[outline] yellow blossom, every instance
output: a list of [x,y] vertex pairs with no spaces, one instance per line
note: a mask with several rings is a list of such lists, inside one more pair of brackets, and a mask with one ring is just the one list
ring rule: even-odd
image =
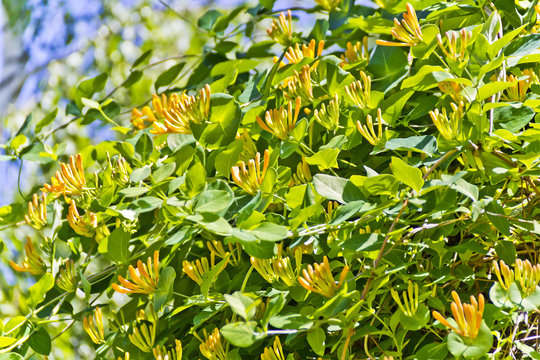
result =
[[289,9],[286,16],[284,12],[280,13],[280,14],[278,19],[273,19],[271,26],[266,30],[269,37],[278,43],[282,45],[286,45],[290,43],[293,35],[292,30],[292,14]]
[[80,215],[77,209],[76,202],[75,200],[72,200],[68,210],[68,214],[67,219],[69,224],[74,231],[78,234],[87,237],[92,237],[95,233],[95,228],[98,226],[97,221],[97,215],[89,211],[83,216]]
[[361,80],[355,81],[345,87],[345,91],[354,104],[359,108],[364,109],[368,108],[370,100],[371,90],[371,78],[362,71],[360,71]]
[[336,131],[339,127],[340,107],[338,94],[335,94],[332,99],[327,106],[323,103],[321,104],[321,108],[314,111],[314,116],[315,120],[325,128],[330,131]]
[[382,112],[380,108],[377,109],[377,115],[378,129],[376,134],[373,124],[372,116],[368,114],[366,117],[366,125],[362,124],[358,120],[356,125],[358,130],[362,135],[370,144],[375,145],[379,144],[382,139],[383,129],[383,125],[382,125],[384,121],[382,117]]
[[303,184],[309,183],[312,179],[312,175],[310,171],[309,166],[306,161],[304,157],[302,157],[302,161],[297,164],[297,169],[296,173],[293,173],[291,180],[290,186],[298,185]]
[[64,266],[60,268],[58,277],[57,282],[58,287],[62,289],[67,292],[75,292],[78,287],[78,278],[74,266],[74,260],[70,259],[66,261]]
[[152,263],[152,257],[148,257],[146,265],[139,259],[137,263],[137,269],[130,265],[128,271],[131,276],[132,283],[119,275],[118,278],[120,285],[113,283],[111,286],[115,292],[133,294],[137,293],[142,294],[152,294],[157,290],[159,277],[159,252],[155,250]]
[[333,297],[337,291],[342,285],[349,270],[348,266],[344,267],[341,273],[339,282],[336,284],[330,268],[328,259],[325,255],[321,264],[308,265],[308,268],[303,270],[303,276],[298,277],[298,282],[306,289],[313,292],[316,292],[326,297]]
[[[215,266],[215,257],[216,253],[211,252],[211,259],[209,264],[207,257],[203,257],[192,262],[185,260],[183,261],[182,266],[183,272],[200,286],[202,285],[203,279],[203,275],[211,270],[213,270]],[[228,263],[227,259],[217,272],[216,276],[225,269]]]
[[219,331],[216,327],[210,335],[207,334],[206,329],[203,329],[205,341],[200,344],[199,348],[202,355],[206,358],[210,360],[227,360],[226,342],[222,341],[221,336]]
[[149,320],[146,316],[145,310],[140,310],[137,315],[137,325],[133,326],[132,334],[127,335],[132,344],[136,346],[141,350],[149,353],[153,351],[156,335],[157,326],[155,318],[153,317]]
[[100,344],[105,342],[104,335],[104,330],[102,314],[100,307],[96,307],[93,312],[93,314],[83,318],[83,327],[94,343]]
[[273,347],[265,347],[263,352],[261,355],[261,360],[285,360],[286,357],[285,357],[279,337],[276,336],[274,340]]
[[532,69],[523,69],[522,72],[522,76],[527,77],[526,79],[517,80],[520,79],[512,74],[507,75],[505,81],[510,82],[515,82],[517,83],[504,90],[502,94],[501,99],[505,101],[512,101],[521,102],[525,101],[528,91],[533,84],[540,84],[538,76]]
[[76,156],[70,156],[69,160],[69,164],[61,163],[61,171],[56,171],[55,176],[51,178],[51,185],[45,183],[42,191],[58,196],[62,194],[65,195],[80,195],[86,188],[86,182],[81,154],[77,154]]
[[403,291],[403,303],[401,300],[397,291],[392,288],[390,289],[391,295],[394,299],[400,309],[406,316],[411,317],[415,315],[419,305],[419,291],[418,284],[414,284],[414,287],[411,281],[409,283],[407,291]]
[[457,328],[453,326],[437,311],[433,311],[433,316],[444,325],[463,337],[473,340],[477,337],[481,325],[484,308],[484,296],[480,294],[477,301],[475,297],[471,295],[471,304],[462,304],[461,300],[456,292],[452,290],[452,296],[454,300],[451,305],[451,308],[454,319],[457,324]]
[[334,10],[338,7],[342,0],[315,0],[316,2],[326,10],[330,12]]
[[401,23],[394,17],[394,27],[392,30],[392,36],[402,42],[394,42],[377,39],[376,44],[384,46],[415,46],[423,41],[423,36],[415,11],[411,4],[407,3],[407,12],[403,14],[403,19]]
[[28,204],[28,214],[24,216],[27,224],[38,230],[42,229],[46,226],[47,222],[47,214],[46,207],[47,203],[46,194],[42,192],[41,201],[40,202],[37,194],[33,194],[32,200]]
[[295,102],[295,108],[293,113],[292,102],[289,102],[287,108],[281,107],[277,109],[266,111],[265,116],[265,122],[257,115],[256,120],[263,130],[269,132],[282,140],[287,140],[295,126],[297,121],[301,106],[301,99],[298,97]]
[[36,250],[30,237],[28,237],[26,243],[24,247],[25,253],[25,258],[22,263],[22,266],[19,265],[10,260],[9,259],[9,264],[15,271],[22,272],[28,272],[34,275],[39,275],[45,273],[47,270],[47,266],[38,254]]
[[[437,34],[437,40],[440,47],[446,56],[455,60],[465,61],[466,55],[466,51],[470,40],[472,36],[472,32],[466,29],[462,29],[458,32],[454,31],[449,31],[445,33],[448,45],[448,51],[444,45],[443,40],[440,34]],[[457,48],[459,43],[459,49]]]
[[438,83],[438,85],[439,89],[450,96],[455,102],[459,103],[463,98],[461,94],[461,90],[463,89],[461,84],[458,83],[450,80],[446,80]]
[[164,346],[155,346],[152,350],[155,360],[180,360],[182,357],[182,345],[180,340],[175,339],[175,347],[168,349]]
[[453,112],[448,115],[447,116],[446,109],[443,108],[441,113],[437,108],[429,112],[431,118],[433,122],[439,131],[442,136],[447,140],[459,140],[461,132],[461,125],[463,117],[465,104],[461,100],[456,106],[455,102],[450,104]]
[[343,66],[347,64],[353,64],[362,61],[369,61],[368,41],[368,37],[364,36],[361,42],[357,41],[354,45],[350,42],[347,42],[347,48],[341,56],[342,62],[340,65]]
[[299,97],[305,105],[309,104],[313,102],[313,85],[311,79],[311,74],[312,68],[308,65],[304,65],[299,72],[294,69],[293,76],[285,80],[285,94],[286,98],[290,101]]
[[241,140],[243,144],[242,150],[238,158],[242,161],[247,161],[255,156],[257,152],[257,148],[253,140],[246,129],[243,129],[242,134],[237,134],[236,139]]
[[240,187],[250,194],[253,195],[257,193],[262,183],[269,165],[270,157],[269,151],[266,149],[264,153],[263,168],[261,172],[260,155],[258,151],[254,159],[250,159],[248,162],[247,167],[245,162],[241,160],[240,164],[231,168],[231,173],[233,181]]

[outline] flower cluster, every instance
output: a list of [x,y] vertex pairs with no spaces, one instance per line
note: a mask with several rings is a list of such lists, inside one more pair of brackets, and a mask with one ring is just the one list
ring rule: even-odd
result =
[[297,169],[295,173],[294,172],[291,179],[290,186],[291,186],[309,183],[312,179],[312,175],[307,162],[306,162],[304,157],[302,157],[302,161],[297,164]]
[[[453,31],[446,32],[446,37],[448,45],[448,51],[444,45],[443,40],[440,34],[437,34],[437,40],[440,47],[446,56],[455,60],[464,61],[466,57],[468,45],[472,36],[472,32],[462,28],[459,32]],[[458,48],[458,43],[459,45],[459,51]]]
[[401,42],[394,42],[377,39],[376,44],[384,46],[415,46],[423,41],[423,35],[414,9],[411,4],[407,3],[407,12],[403,14],[403,19],[401,23],[394,17],[394,27],[392,30],[392,35]]
[[95,230],[98,226],[96,214],[89,211],[88,210],[84,216],[80,215],[77,209],[76,202],[74,199],[69,207],[67,219],[69,224],[74,231],[78,234],[87,237],[91,237],[95,234]]
[[353,82],[349,85],[345,87],[345,91],[354,105],[361,109],[366,109],[369,105],[371,94],[371,78],[362,71],[360,72],[361,80],[357,80]]
[[266,30],[269,37],[281,45],[285,45],[289,44],[292,40],[293,35],[292,30],[292,14],[289,9],[286,16],[284,12],[280,13],[280,14],[278,19],[273,19],[271,26]]
[[165,346],[161,346],[157,345],[152,350],[155,360],[181,360],[183,351],[181,341],[176,339],[175,340],[175,346],[169,349]]
[[315,0],[316,2],[326,10],[330,12],[336,9],[340,4],[342,0]]
[[476,339],[481,326],[484,308],[484,296],[480,294],[477,301],[475,297],[471,295],[470,299],[472,304],[462,304],[461,300],[456,292],[452,290],[452,296],[454,300],[451,305],[452,314],[457,325],[457,328],[451,325],[439,312],[435,311],[432,313],[435,319],[461,336],[472,340]]
[[[215,267],[215,253],[211,253],[211,259],[209,264],[207,257],[203,257],[192,262],[185,260],[183,261],[182,266],[183,272],[200,286],[202,285],[203,279],[204,274],[214,269]],[[218,270],[216,276],[225,269],[228,263],[228,259]]]
[[441,112],[439,109],[435,109],[429,112],[430,117],[437,128],[440,134],[447,140],[458,140],[461,133],[461,125],[463,117],[465,104],[462,100],[456,105],[455,103],[451,103],[450,105],[453,111],[448,117],[446,110],[443,108]]
[[279,339],[280,338],[276,336],[273,345],[273,347],[265,347],[263,352],[261,355],[261,360],[285,360],[285,355],[283,351],[281,343]]
[[55,196],[64,195],[74,195],[72,196],[80,195],[86,188],[86,180],[83,166],[83,162],[81,154],[77,154],[76,156],[70,156],[68,164],[60,163],[61,171],[56,171],[55,176],[51,178],[51,184],[44,184],[42,191],[53,194]]
[[512,74],[506,76],[506,82],[516,82],[516,84],[507,88],[502,94],[501,99],[505,101],[512,101],[521,102],[525,101],[528,91],[533,84],[540,84],[539,76],[531,69],[524,69],[521,73],[524,78],[518,77]]
[[28,214],[24,216],[26,223],[31,226],[37,230],[41,230],[46,226],[47,222],[47,212],[46,208],[47,202],[46,194],[42,192],[41,202],[40,202],[37,194],[33,194],[32,200],[28,204]]
[[279,251],[277,257],[270,259],[260,259],[252,256],[250,260],[253,267],[268,283],[273,283],[280,280],[288,286],[294,286],[297,282],[297,277],[300,272],[302,255],[302,248],[300,247],[295,248],[294,253],[296,267],[293,268],[291,260],[288,256],[282,256],[282,247],[278,246]]
[[286,86],[285,93],[286,98],[290,101],[296,98],[300,98],[305,105],[310,104],[314,101],[313,92],[313,86],[311,78],[311,73],[314,68],[309,65],[304,65],[300,71],[294,70],[294,75],[285,81]]
[[347,47],[345,52],[341,56],[342,61],[341,66],[344,66],[348,64],[353,64],[357,63],[361,61],[369,61],[369,56],[370,56],[368,48],[368,37],[364,36],[361,42],[357,41],[354,45],[350,42],[347,42]]
[[295,103],[295,107],[293,112],[292,102],[288,102],[287,108],[281,107],[277,109],[266,111],[265,116],[265,122],[260,117],[256,117],[257,122],[261,127],[264,130],[274,135],[282,140],[287,140],[289,136],[296,124],[301,107],[301,98],[297,97]]
[[515,282],[519,285],[520,289],[524,296],[528,296],[535,292],[540,281],[540,264],[533,265],[529,260],[516,259],[516,263],[513,270],[502,260],[500,260],[500,268],[496,261],[493,261],[493,269],[498,279],[499,283],[505,290],[509,290],[510,285]]
[[30,237],[28,237],[26,243],[24,247],[25,253],[25,258],[22,263],[22,266],[19,265],[10,260],[9,264],[15,271],[22,272],[27,272],[34,275],[39,275],[44,273],[47,271],[47,267],[45,263],[38,254],[36,250]]
[[66,261],[64,266],[60,268],[58,276],[57,283],[58,287],[70,293],[76,291],[78,287],[78,278],[74,266],[74,260],[70,259]]
[[248,161],[247,168],[245,162],[241,160],[240,164],[231,168],[231,173],[233,181],[240,187],[250,194],[256,194],[258,191],[262,183],[269,165],[270,157],[269,151],[266,149],[264,153],[263,168],[261,172],[261,166],[260,153],[256,152],[255,158]]
[[154,342],[155,344],[157,326],[155,318],[153,317],[149,320],[144,310],[139,310],[137,317],[137,325],[133,327],[132,333],[128,335],[128,337],[132,344],[138,347],[141,351],[149,353],[153,352]]
[[99,307],[96,307],[91,315],[83,318],[83,327],[86,332],[90,337],[92,341],[96,344],[100,344],[105,342],[104,335],[104,331],[102,311]]
[[382,112],[379,107],[377,110],[377,117],[378,127],[377,134],[375,131],[372,118],[369,114],[366,117],[366,124],[364,125],[358,120],[356,124],[358,130],[362,135],[370,144],[375,145],[379,144],[382,139],[383,131],[383,123],[384,121],[382,117]]
[[210,335],[207,334],[206,329],[203,329],[204,335],[204,342],[201,343],[199,347],[201,354],[209,360],[227,360],[226,342],[221,340],[221,335],[218,329],[216,327]]
[[298,277],[298,282],[306,289],[313,292],[316,292],[324,296],[329,298],[334,296],[344,282],[346,276],[349,270],[347,264],[342,270],[339,281],[336,283],[332,274],[327,256],[324,256],[321,264],[308,265],[308,268],[303,270],[303,276]]
[[415,315],[419,305],[419,291],[418,284],[413,285],[410,281],[407,290],[403,292],[403,303],[401,300],[396,290],[390,288],[391,295],[394,299],[398,305],[399,309],[407,316],[411,317]]
[[330,101],[327,106],[322,102],[320,109],[316,109],[314,112],[314,117],[317,122],[325,128],[330,131],[334,131],[338,130],[339,126],[340,108],[340,103],[338,94],[335,94]]
[[139,259],[137,263],[137,269],[130,265],[128,271],[131,277],[132,283],[119,275],[118,278],[120,285],[113,283],[111,286],[115,291],[120,293],[135,294],[137,293],[142,294],[152,294],[157,290],[159,277],[159,253],[156,249],[153,256],[153,263],[151,257],[148,257],[146,265]]

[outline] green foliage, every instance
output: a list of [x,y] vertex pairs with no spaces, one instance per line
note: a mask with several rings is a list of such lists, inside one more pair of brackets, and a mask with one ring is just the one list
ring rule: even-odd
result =
[[[535,251],[539,237],[540,138],[539,28],[534,3],[415,1],[416,11],[404,1],[378,0],[376,9],[346,1],[319,0],[313,7],[295,11],[319,14],[311,30],[299,33],[285,12],[278,18],[272,1],[262,1],[253,8],[240,6],[227,13],[210,9],[192,24],[205,45],[198,53],[180,57],[157,74],[149,74],[150,49],[132,63],[123,81],[116,83],[114,70],[83,81],[74,88],[64,116],[55,109],[40,119],[29,116],[7,145],[3,161],[15,158],[38,162],[54,177],[40,189],[46,196],[33,198],[28,207],[22,201],[0,208],[0,225],[31,234],[18,261],[9,262],[12,268],[35,278],[32,286],[17,290],[21,306],[1,323],[0,360],[54,354],[58,342],[71,336],[89,344],[100,359],[166,359],[158,354],[162,349],[189,359],[345,359],[374,358],[419,359],[540,357],[530,330],[540,319],[540,271]],[[114,125],[118,140],[85,145],[78,156],[63,157],[64,146],[50,147],[45,140],[61,128],[49,128],[58,115],[83,125],[98,121]],[[145,93],[145,104],[114,94],[120,88]],[[264,19],[274,21],[265,36],[257,36]]]

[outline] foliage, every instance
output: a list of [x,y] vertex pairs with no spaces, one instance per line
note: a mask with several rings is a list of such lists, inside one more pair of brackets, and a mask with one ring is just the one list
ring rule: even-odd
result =
[[[34,229],[19,260],[10,262],[13,269],[36,280],[21,296],[20,314],[13,314],[3,322],[0,350],[13,358],[53,352],[56,337],[85,330],[98,358],[145,359],[205,358],[320,359],[395,358],[413,359],[539,357],[537,339],[540,271],[536,256],[539,225],[540,126],[536,120],[540,102],[538,1],[518,5],[506,2],[376,1],[376,9],[348,1],[318,1],[318,5],[289,13],[273,10],[273,1],[262,1],[253,8],[239,7],[226,14],[210,9],[193,25],[209,40],[202,54],[188,66],[183,58],[153,79],[154,96],[143,105],[117,103],[114,93],[104,96],[108,73],[79,83],[65,112],[84,124],[101,121],[113,124],[119,140],[89,145],[55,165],[53,175],[26,207],[16,203],[0,209],[0,220],[5,227],[30,226]],[[51,154],[42,144],[50,116],[35,121],[30,118],[8,143],[8,156],[37,161]],[[129,88],[145,77],[146,51],[134,62],[122,86]],[[318,17],[310,34],[297,33],[291,14],[316,13]],[[253,41],[261,21],[270,22],[265,40]],[[237,25],[240,14],[251,16],[247,22]],[[120,113],[130,111],[130,122]]]

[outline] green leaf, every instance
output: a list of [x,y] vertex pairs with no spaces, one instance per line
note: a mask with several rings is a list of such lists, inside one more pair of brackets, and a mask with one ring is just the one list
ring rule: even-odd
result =
[[423,90],[427,90],[437,86],[439,82],[448,79],[452,79],[453,77],[450,73],[446,72],[441,66],[424,65],[413,75],[404,80],[402,83],[401,89],[405,89],[410,88],[414,89],[418,91]]
[[175,65],[170,68],[166,71],[159,75],[155,82],[154,87],[156,92],[158,91],[160,87],[167,86],[174,82],[180,72],[185,65],[186,64],[182,62]]
[[366,251],[374,251],[379,250],[382,245],[384,238],[382,235],[375,233],[367,233],[361,234],[355,231],[350,237],[343,242],[343,247],[357,252]]
[[507,264],[514,264],[514,263],[517,258],[517,252],[515,247],[512,241],[503,240],[498,242],[497,243],[494,247],[498,257],[502,260]]
[[216,10],[212,9],[210,10],[209,10],[198,19],[197,25],[201,28],[207,31],[210,31],[218,18],[222,16],[224,14]]
[[147,165],[141,168],[134,169],[130,175],[130,179],[129,177],[130,182],[134,182],[136,183],[145,180],[151,173],[151,171],[150,166]]
[[153,150],[153,141],[149,134],[145,133],[142,133],[142,134],[137,141],[135,145],[135,150],[137,154],[143,163],[146,163],[151,154]]
[[218,213],[229,208],[233,201],[233,197],[230,192],[223,190],[207,190],[202,193],[197,197],[196,202],[194,209],[197,212],[207,212]]
[[146,187],[129,187],[119,191],[119,194],[129,198],[132,197],[137,197],[142,195],[148,192],[150,188]]
[[253,234],[260,240],[265,241],[273,241],[271,242],[279,241],[285,239],[288,235],[288,231],[287,227],[268,222],[263,222],[258,226],[250,231]]
[[53,108],[55,109],[45,116],[42,120],[38,122],[35,128],[35,133],[38,134],[40,133],[42,129],[52,123],[56,118],[56,116],[58,112],[58,108]]
[[437,142],[434,136],[428,135],[423,136],[414,136],[406,138],[398,138],[389,140],[385,145],[385,148],[391,150],[412,150],[422,152],[432,157],[437,150]]
[[317,165],[321,171],[322,170],[333,168],[338,168],[337,158],[339,154],[340,150],[338,149],[326,149],[320,151],[309,157],[305,158],[306,162],[311,165]]
[[[486,215],[491,222],[497,229],[499,231],[503,234],[507,236],[511,236],[510,226],[510,222],[505,217],[504,211],[502,207],[494,201],[491,201],[486,207],[486,211],[487,209]],[[501,216],[492,215],[493,214],[503,215]],[[510,265],[514,261],[508,262]],[[515,248],[514,251],[515,253]]]
[[138,70],[135,70],[131,72],[127,79],[123,82],[122,87],[127,88],[131,87],[133,85],[138,82],[141,78],[143,74],[143,72]]
[[[0,348],[4,348],[9,346],[13,344],[17,341],[17,338],[5,336],[0,336]],[[5,360],[12,359],[23,359],[20,355],[12,353],[8,354],[1,354],[0,356],[0,360],[4,359],[5,356]],[[17,355],[20,357],[15,357],[15,355]],[[8,357],[7,355],[12,355]]]
[[45,273],[36,283],[29,288],[28,305],[33,308],[38,304],[44,300],[46,294],[54,285],[54,276],[50,273]]
[[468,358],[478,358],[488,353],[493,344],[493,335],[483,320],[478,335],[476,339],[472,340],[463,337],[452,331],[448,336],[448,349],[454,356]]
[[313,176],[313,184],[317,193],[329,200],[334,200],[344,204],[350,201],[358,200],[362,198],[361,191],[352,183],[348,180],[343,178],[325,174],[317,174]]
[[146,51],[137,58],[131,67],[132,69],[143,63],[147,58],[151,56],[153,49],[151,49]]
[[423,41],[415,46],[411,47],[411,52],[414,57],[418,59],[425,59],[429,57],[429,56],[437,46],[437,35],[439,35],[439,26],[432,24],[426,24],[421,27],[423,37]]
[[193,135],[202,146],[208,149],[216,149],[229,144],[234,141],[241,119],[241,109],[232,96],[225,94],[211,94],[211,114],[209,122],[201,124],[192,123],[191,127]]
[[161,166],[155,171],[153,175],[153,179],[155,183],[159,183],[165,180],[173,174],[176,169],[176,164],[173,162],[169,163],[166,163]]
[[235,346],[242,347],[248,347],[254,344],[258,340],[264,337],[264,334],[259,334],[255,333],[255,329],[257,324],[254,320],[249,322],[241,322],[231,323],[224,326],[220,329],[220,332],[227,341],[231,344]]
[[154,310],[157,312],[161,311],[167,302],[172,298],[173,294],[173,288],[176,275],[174,268],[169,265],[160,271],[158,285],[158,289],[155,294],[154,303]]
[[504,55],[508,57],[520,57],[531,54],[537,50],[540,46],[540,34],[532,34],[523,36],[512,42],[504,49]]
[[412,188],[419,194],[422,187],[424,183],[424,179],[422,177],[422,173],[420,169],[410,166],[400,159],[396,157],[391,157],[391,166],[392,172],[396,178],[404,184]]
[[[10,352],[11,353],[0,354],[0,360],[24,360],[24,358],[20,355],[16,353]],[[1,345],[4,343],[1,338],[8,338],[6,337],[0,337],[0,347],[6,347]],[[8,346],[10,345],[5,345]]]
[[202,191],[203,191],[206,186],[206,171],[204,167],[201,163],[196,163],[191,167],[187,173],[185,180],[186,193],[189,197],[193,197]]
[[216,157],[215,163],[215,167],[218,172],[227,177],[231,176],[230,175],[232,165],[233,167],[238,161],[239,155],[240,155],[244,147],[242,140],[235,140],[223,151],[219,153]]
[[51,350],[51,339],[49,333],[42,327],[41,327],[33,333],[30,337],[28,341],[31,348],[36,352],[43,355],[48,356]]
[[107,245],[107,253],[112,260],[118,263],[122,263],[126,261],[128,256],[128,250],[129,242],[131,237],[130,233],[126,232],[121,228],[117,228],[109,235]]
[[496,128],[501,128],[509,131],[513,133],[517,133],[533,119],[536,113],[533,109],[527,106],[522,106],[518,108],[510,106],[506,106],[493,109],[493,121]]
[[416,331],[424,328],[430,319],[430,312],[427,306],[423,304],[420,304],[417,309],[413,316],[409,316],[405,314],[399,310],[400,314],[400,324],[403,328],[407,330]]
[[515,85],[517,81],[510,82],[494,81],[486,84],[481,87],[480,88],[477,95],[477,100],[482,101],[497,93]]
[[323,356],[325,352],[326,335],[324,331],[320,326],[311,330],[307,334],[307,339],[309,344],[314,352],[319,356]]
[[257,307],[254,299],[244,295],[240,292],[237,291],[231,295],[225,294],[224,298],[231,308],[233,312],[247,321],[251,320],[255,315],[257,311]]
[[375,176],[366,178],[363,183],[363,188],[372,195],[378,196],[381,195],[386,195],[395,196],[399,185],[398,181],[395,176],[388,174],[383,174]]

